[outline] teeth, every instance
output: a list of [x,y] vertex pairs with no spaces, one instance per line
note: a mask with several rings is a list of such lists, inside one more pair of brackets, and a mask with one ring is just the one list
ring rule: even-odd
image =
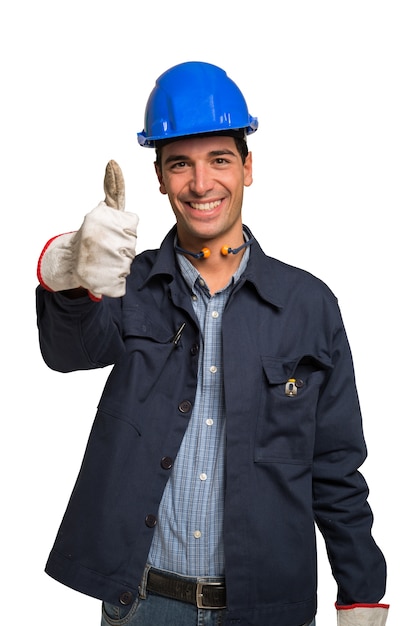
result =
[[191,202],[190,205],[193,209],[205,211],[215,208],[221,204],[220,200],[216,201],[207,203],[195,203]]

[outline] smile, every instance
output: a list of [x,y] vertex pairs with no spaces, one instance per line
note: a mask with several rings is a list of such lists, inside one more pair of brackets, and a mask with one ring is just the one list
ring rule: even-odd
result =
[[202,211],[208,211],[213,209],[217,207],[221,204],[220,200],[217,201],[205,203],[200,203],[190,202],[190,206],[194,209]]

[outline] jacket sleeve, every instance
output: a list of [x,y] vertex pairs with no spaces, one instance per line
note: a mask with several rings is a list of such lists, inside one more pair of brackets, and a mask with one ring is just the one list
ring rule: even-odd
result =
[[339,310],[336,305],[329,338],[332,367],[324,384],[318,404],[317,423],[313,468],[313,503],[316,522],[324,538],[332,572],[338,586],[337,605],[377,604],[385,593],[386,577],[386,566],[384,558],[371,533],[373,516],[367,500],[368,487],[359,469],[366,457],[366,447],[363,434],[362,421],[350,349]]
[[120,298],[104,298],[99,302],[93,302],[88,296],[76,299],[70,299],[61,293],[51,293],[39,285],[36,291],[36,309],[40,348],[44,360],[51,369],[62,372],[98,368],[113,364],[124,350],[124,346],[121,334],[121,325]]

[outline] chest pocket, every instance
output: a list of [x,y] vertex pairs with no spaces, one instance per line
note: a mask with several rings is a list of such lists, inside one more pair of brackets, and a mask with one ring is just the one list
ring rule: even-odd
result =
[[255,462],[309,463],[312,461],[315,432],[316,413],[320,388],[332,366],[330,362],[308,355],[293,358],[281,359],[273,357],[262,357],[262,363],[264,383],[257,421],[255,444]]

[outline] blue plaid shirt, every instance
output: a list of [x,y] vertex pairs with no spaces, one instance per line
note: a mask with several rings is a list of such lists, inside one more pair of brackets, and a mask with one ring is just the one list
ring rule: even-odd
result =
[[246,267],[250,252],[247,247],[238,269],[227,286],[212,296],[204,280],[194,266],[183,255],[177,254],[181,272],[190,290],[194,308],[200,325],[202,348],[199,357],[198,382],[194,409],[159,507],[158,521],[150,551],[148,562],[155,567],[188,576],[219,576],[224,574],[223,525],[224,503],[225,429],[225,408],[224,404],[221,331],[223,311],[235,283]]

